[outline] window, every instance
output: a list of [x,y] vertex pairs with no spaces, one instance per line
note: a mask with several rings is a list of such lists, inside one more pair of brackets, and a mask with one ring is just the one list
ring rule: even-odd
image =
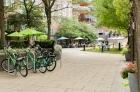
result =
[[103,35],[103,33],[99,33],[99,35]]
[[5,30],[7,30],[7,19],[5,19],[4,22]]
[[39,4],[39,0],[35,0],[35,5],[38,5]]
[[[67,12],[67,11],[66,7],[63,11],[63,16],[66,16]],[[68,6],[65,4],[67,4],[66,0],[64,0],[63,7],[64,7]]]
[[5,6],[9,6],[13,4],[14,2],[14,0],[4,0],[4,4]]
[[[53,17],[51,17],[53,21],[54,17],[54,12],[52,12],[51,15]],[[51,11],[55,10],[54,9],[54,6],[53,6]]]
[[51,33],[52,37],[54,34],[54,30],[55,29],[51,28]]
[[[58,17],[58,21],[61,22],[61,18],[60,18],[62,14],[62,10],[61,10],[57,12]],[[62,4],[61,0],[58,0],[57,4],[58,2],[58,9],[62,8],[61,7],[61,3]]]
[[42,16],[45,17],[46,17],[45,9],[43,9],[42,12]]

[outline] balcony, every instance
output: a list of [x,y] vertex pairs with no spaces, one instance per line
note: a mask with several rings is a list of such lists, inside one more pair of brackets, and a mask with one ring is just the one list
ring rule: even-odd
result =
[[89,15],[85,15],[85,18],[88,19],[93,19],[94,17],[88,14]]
[[81,12],[79,11],[90,11],[90,7],[85,7],[77,5],[73,5],[72,9],[73,7],[73,10]]

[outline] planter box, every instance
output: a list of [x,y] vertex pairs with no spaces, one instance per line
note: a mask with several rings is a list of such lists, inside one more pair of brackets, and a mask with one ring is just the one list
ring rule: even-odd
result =
[[128,73],[128,77],[130,89],[130,92],[138,92],[138,86],[137,77],[133,75],[135,74],[131,73]]
[[125,55],[126,61],[131,61],[130,52],[126,52]]

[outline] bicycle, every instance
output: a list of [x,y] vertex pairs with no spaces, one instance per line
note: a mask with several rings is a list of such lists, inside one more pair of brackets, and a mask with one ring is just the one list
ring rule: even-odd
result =
[[56,55],[54,54],[54,50],[47,50],[42,53],[43,57],[44,59],[45,57],[45,59],[48,63],[48,65],[46,67],[48,71],[53,71],[56,67],[57,62],[56,61]]
[[[6,54],[7,52],[9,55],[9,57],[3,60],[2,59],[1,65],[2,69],[7,72],[9,73],[13,73],[13,71],[16,76],[17,72],[21,72],[19,73],[24,77],[26,77],[28,74],[28,72],[25,60],[24,61],[25,57],[18,57],[16,50],[14,50],[10,48],[6,49],[8,48],[4,48]],[[12,57],[13,54],[14,57]]]
[[[34,69],[33,70],[33,72],[36,73],[38,68],[41,73],[45,73],[46,72],[46,68],[47,64],[46,60],[44,59],[43,58],[40,51],[39,55],[37,55],[37,58],[33,58],[30,53],[32,51],[28,48],[25,50],[27,55],[28,61],[28,70]],[[36,50],[36,52],[37,52],[37,51]]]

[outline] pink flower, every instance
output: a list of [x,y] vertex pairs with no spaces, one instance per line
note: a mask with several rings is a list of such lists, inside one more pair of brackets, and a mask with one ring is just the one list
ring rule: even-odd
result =
[[136,62],[131,63],[133,62],[128,62],[125,67],[122,68],[120,72],[121,77],[123,78],[127,78],[128,77],[128,73],[134,73],[134,76],[137,76],[138,70],[137,71],[137,66]]

